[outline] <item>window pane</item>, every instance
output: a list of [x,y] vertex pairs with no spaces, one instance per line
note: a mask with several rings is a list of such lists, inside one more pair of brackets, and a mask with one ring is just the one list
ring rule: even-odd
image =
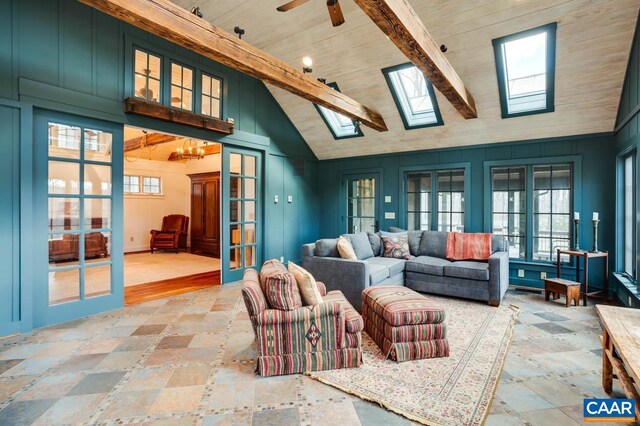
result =
[[233,222],[241,222],[242,214],[242,201],[230,201],[230,221]]
[[160,81],[158,80],[149,79],[148,82],[148,86],[147,99],[154,102],[160,102],[160,97],[161,93],[160,88]]
[[150,69],[149,77],[159,81],[160,80],[160,76],[161,62],[160,57],[150,54],[149,55],[149,71]]
[[247,199],[255,199],[256,197],[256,180],[254,179],[249,178],[245,178],[244,183],[245,181],[245,193],[244,197]]
[[53,123],[49,123],[48,130],[49,157],[55,157],[79,159],[80,157],[81,131],[80,127],[77,127]]
[[183,89],[182,94],[182,103],[181,108],[186,110],[191,111],[193,110],[193,106],[192,93],[190,90]]
[[211,105],[210,116],[218,118],[221,118],[220,107],[220,101],[216,99],[212,99],[211,101]]
[[87,229],[111,228],[111,198],[88,198],[84,200],[84,222],[85,220],[84,228]]
[[174,107],[179,108],[183,108],[181,90],[179,86],[172,85],[171,88],[171,106]]
[[238,174],[238,175],[242,173],[242,156],[241,154],[231,153],[230,156],[230,173],[233,174]]
[[183,66],[183,70],[182,83],[183,87],[191,91],[193,87],[193,72],[190,68],[184,67]]
[[256,157],[248,155],[244,157],[245,161],[245,165],[244,174],[246,176],[256,176]]
[[109,132],[105,132],[96,130],[85,129],[84,134],[85,160],[105,162],[111,162],[112,144],[113,135]]
[[251,267],[256,265],[256,246],[247,246],[249,247],[245,247],[245,257],[244,259],[245,263],[245,267]]
[[220,80],[214,78],[210,81],[212,81],[211,86],[211,95],[215,98],[220,99],[221,92],[220,89],[221,84]]
[[535,166],[533,169],[534,188],[535,190],[544,189],[551,189],[551,166]]
[[635,219],[636,201],[635,166],[636,156],[635,153],[624,158],[624,271],[631,276],[635,278],[635,256]]
[[63,234],[49,234],[48,241],[49,265],[52,266],[64,266],[79,265],[79,240],[80,238],[78,233],[65,233]]
[[77,301],[80,299],[80,268],[73,268],[75,269],[61,270],[53,270],[49,271],[49,305],[53,305]]
[[242,178],[238,177],[231,177],[230,180],[230,197],[233,198],[241,198],[242,196]]
[[255,221],[256,219],[256,206],[255,201],[245,201],[244,204],[244,210],[245,208],[244,217],[244,221]]
[[436,123],[438,122],[438,117],[435,113],[434,103],[436,100],[431,98],[429,90],[429,84],[420,70],[413,65],[397,70],[386,73],[390,83],[390,88],[393,92],[401,113],[409,126],[419,126]]
[[231,246],[237,246],[242,244],[240,231],[241,225],[239,224],[231,224],[230,227],[230,232]]
[[[111,195],[111,167],[107,166],[90,164],[86,164],[84,167],[85,191],[85,195]],[[87,185],[88,182],[92,185]]]
[[201,98],[201,112],[204,116],[205,115],[211,116],[211,98],[203,94]]
[[111,294],[111,264],[102,265],[85,268],[84,274],[85,284],[85,297],[88,298],[96,297]]
[[[85,252],[85,263],[92,263],[110,261],[111,243],[111,232],[106,231],[104,232],[87,232],[85,235],[85,244],[84,248]],[[93,228],[102,228],[97,223]]]
[[48,190],[49,194],[79,194],[80,169],[78,163],[52,161],[48,161]]
[[48,205],[49,231],[71,230],[75,230],[80,228],[80,200],[77,198],[49,198]]
[[247,244],[252,244],[256,243],[256,237],[255,233],[256,225],[254,224],[246,224],[244,225],[245,231],[245,239],[244,243]]
[[235,247],[237,248],[232,248],[230,249],[229,260],[230,258],[229,264],[229,268],[230,270],[234,270],[241,269],[242,267],[242,248],[240,247]]

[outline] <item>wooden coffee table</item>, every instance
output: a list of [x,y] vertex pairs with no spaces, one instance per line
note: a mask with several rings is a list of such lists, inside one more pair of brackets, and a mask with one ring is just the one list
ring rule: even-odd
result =
[[605,392],[610,394],[612,390],[613,377],[617,378],[627,397],[635,399],[636,420],[640,419],[640,399],[633,382],[640,383],[640,309],[626,308],[603,305],[596,305],[596,310],[601,320],[603,328],[602,342],[603,348],[602,384]]

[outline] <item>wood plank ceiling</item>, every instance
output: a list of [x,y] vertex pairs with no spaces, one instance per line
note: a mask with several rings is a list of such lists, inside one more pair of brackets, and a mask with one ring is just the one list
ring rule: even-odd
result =
[[[613,131],[622,86],[640,2],[633,0],[409,0],[435,41],[448,47],[447,57],[475,99],[479,118],[466,121],[440,93],[436,94],[445,125],[421,129],[405,130],[382,73],[382,68],[407,62],[406,58],[353,2],[344,0],[340,3],[347,22],[335,29],[327,18],[325,0],[315,0],[286,13],[277,12],[275,8],[286,1],[278,0],[172,0],[185,8],[199,6],[205,18],[228,32],[238,25],[246,30],[243,39],[295,67],[302,67],[301,60],[305,55],[313,58],[313,76],[337,82],[342,92],[381,113],[390,131],[380,133],[364,127],[365,137],[335,141],[312,104],[273,86],[268,87],[318,157],[326,159],[565,136]],[[558,21],[557,35],[555,112],[507,119],[501,117],[492,39],[542,25]]]

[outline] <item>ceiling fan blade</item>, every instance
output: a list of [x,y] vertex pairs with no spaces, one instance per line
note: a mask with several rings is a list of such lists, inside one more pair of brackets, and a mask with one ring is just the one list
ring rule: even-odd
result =
[[327,6],[331,20],[333,26],[336,27],[342,25],[345,21],[341,8],[339,4],[338,0],[327,0]]
[[311,0],[293,0],[289,2],[282,5],[275,10],[282,12],[285,12],[306,3]]

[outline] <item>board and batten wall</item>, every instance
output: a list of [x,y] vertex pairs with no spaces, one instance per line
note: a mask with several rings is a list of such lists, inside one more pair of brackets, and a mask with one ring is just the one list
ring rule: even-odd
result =
[[[640,21],[637,25],[631,50],[617,116],[615,135],[616,163],[617,163],[616,174],[617,183],[616,188],[616,198],[617,221],[622,225],[624,217],[622,166],[622,157],[635,149],[636,153],[640,147]],[[616,284],[616,293],[619,299],[626,305],[640,308],[640,295],[637,284],[619,275],[615,275],[614,280]],[[623,230],[620,225],[616,230],[616,245],[621,254],[623,248]],[[640,173],[636,173],[636,199],[640,201]],[[623,270],[623,256],[621,255],[616,259],[615,271]],[[640,203],[636,204],[636,228],[640,230]],[[640,170],[640,158],[636,154],[636,170]],[[640,247],[640,234],[636,233],[636,247]],[[640,271],[640,257],[636,257],[636,270]]]
[[[379,226],[381,230],[401,225],[399,198],[402,183],[400,175],[403,168],[424,166],[426,170],[432,166],[467,163],[471,174],[466,177],[470,185],[470,190],[465,201],[467,232],[491,232],[485,225],[485,219],[490,213],[490,201],[485,197],[484,178],[485,162],[490,161],[533,159],[543,165],[547,159],[556,157],[577,156],[582,160],[581,181],[574,186],[581,188],[575,199],[580,200],[580,205],[575,205],[574,210],[581,212],[583,218],[590,218],[593,211],[600,212],[599,248],[611,251],[610,262],[614,254],[614,173],[615,161],[612,147],[614,143],[612,135],[590,135],[533,141],[506,143],[472,147],[422,151],[405,154],[373,156],[324,161],[320,163],[319,175],[323,177],[322,183],[319,187],[322,210],[320,217],[320,234],[322,238],[330,238],[346,232],[346,224],[341,219],[345,214],[340,211],[341,183],[343,175],[376,171],[380,173],[382,182],[379,200],[384,202],[384,196],[391,196],[391,202],[382,204]],[[539,273],[543,271],[555,277],[555,268],[553,264],[518,262],[511,261],[510,284],[539,288],[544,286]],[[580,229],[580,245],[591,248],[593,240],[592,228],[584,222]],[[601,283],[602,268],[594,262],[589,268],[593,283]],[[567,278],[575,277],[575,269],[565,267],[563,271]],[[395,219],[385,219],[383,212],[395,213]],[[525,269],[525,278],[517,276],[517,269]]]
[[[0,236],[2,240],[0,266],[4,273],[0,279],[0,335],[30,330],[32,326],[32,292],[46,284],[32,282],[28,254],[39,244],[46,244],[46,236],[33,234],[32,210],[46,208],[46,200],[33,199],[33,117],[35,109],[45,109],[145,128],[264,151],[263,195],[265,200],[293,195],[293,203],[260,206],[264,211],[263,257],[282,257],[298,260],[301,244],[318,237],[317,200],[314,194],[317,171],[317,159],[263,83],[257,80],[124,23],[73,0],[0,0],[0,99],[0,154],[0,192],[3,202],[0,208]],[[224,118],[232,117],[235,122],[235,134],[223,137],[208,131],[124,114],[122,101],[130,93],[125,93],[126,43],[132,39],[139,43],[172,56],[183,58],[224,79]],[[304,163],[304,174],[294,176],[290,165],[295,161]],[[297,227],[284,227],[289,218],[304,218]]]

